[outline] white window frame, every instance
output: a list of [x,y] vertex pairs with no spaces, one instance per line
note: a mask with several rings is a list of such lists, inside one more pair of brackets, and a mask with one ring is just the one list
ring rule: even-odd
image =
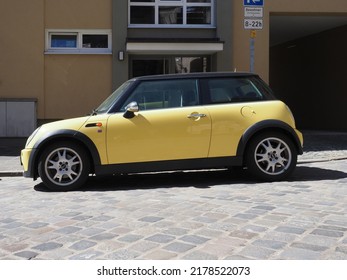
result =
[[[112,54],[112,30],[110,29],[51,29],[46,29],[45,33],[45,54]],[[108,48],[83,48],[83,35],[107,35],[108,41]],[[77,35],[77,41],[76,48],[66,48],[52,47],[52,35]]]
[[[128,27],[131,28],[216,28],[215,4],[216,0],[211,0],[211,3],[188,2],[185,0],[155,0],[155,2],[131,2],[128,0]],[[149,6],[154,7],[155,11],[155,24],[131,24],[131,15],[130,11],[132,6]],[[183,24],[159,24],[159,8],[164,6],[181,6],[183,9]],[[187,24],[187,7],[211,7],[211,24]]]

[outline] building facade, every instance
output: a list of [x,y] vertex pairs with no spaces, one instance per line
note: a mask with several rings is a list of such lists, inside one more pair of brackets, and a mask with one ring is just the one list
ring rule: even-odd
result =
[[[114,85],[117,86],[128,78],[151,74],[162,74],[192,72],[213,71],[221,70],[225,71],[230,70],[232,63],[232,34],[231,30],[232,22],[231,14],[233,7],[233,1],[216,1],[212,0],[196,1],[189,0],[177,1],[134,1],[122,0],[113,2],[113,31],[114,53],[115,57],[113,77]],[[226,10],[228,15],[222,17]]]
[[[254,71],[273,87],[278,97],[288,103],[296,116],[299,128],[316,129],[347,130],[345,105],[347,101],[347,87],[344,82],[347,71],[344,66],[347,56],[347,2],[343,0],[309,0],[305,1],[267,0],[257,2],[245,0],[54,0],[36,0],[26,1],[0,0],[0,136],[19,136],[6,134],[9,126],[16,125],[7,115],[17,108],[4,105],[7,101],[35,100],[35,116],[39,124],[47,121],[85,115],[93,109],[117,87],[127,79],[141,75],[213,71]],[[263,6],[256,16],[263,22],[261,28],[255,32],[246,28],[244,19],[250,16],[245,12],[245,5],[262,2]]]
[[[95,48],[97,40],[101,40],[107,36],[107,40],[112,40],[112,0],[34,0],[30,1],[8,0],[0,0],[0,99],[4,100],[8,99],[12,101],[32,99],[36,100],[36,113],[39,126],[41,122],[84,115],[109,95],[112,90],[112,42],[108,44],[106,48]],[[12,134],[8,135],[3,129],[3,136],[18,136]],[[8,127],[15,124],[8,121],[5,125]],[[21,113],[17,111],[17,118],[21,117]],[[0,115],[5,109],[2,105]],[[25,119],[18,123],[25,123]]]

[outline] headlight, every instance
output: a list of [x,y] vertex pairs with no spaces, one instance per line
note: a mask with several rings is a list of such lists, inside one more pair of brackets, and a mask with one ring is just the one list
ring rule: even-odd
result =
[[31,141],[35,136],[41,127],[41,126],[37,128],[28,138],[26,142],[25,148],[26,147],[27,147]]

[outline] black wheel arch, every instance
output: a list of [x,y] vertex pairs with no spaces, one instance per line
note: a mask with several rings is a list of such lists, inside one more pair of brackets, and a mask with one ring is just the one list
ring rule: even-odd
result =
[[45,137],[37,141],[34,146],[29,160],[29,173],[30,177],[34,178],[34,180],[38,178],[38,162],[41,155],[44,149],[52,143],[59,141],[70,141],[78,144],[83,146],[88,154],[90,159],[91,165],[91,172],[94,172],[95,165],[100,165],[101,161],[100,156],[96,147],[92,140],[87,136],[79,131],[71,130],[58,130],[45,135]]
[[297,150],[297,154],[302,154],[303,150],[298,136],[292,127],[286,123],[278,120],[264,120],[253,125],[246,130],[242,136],[239,142],[237,152],[237,156],[243,157],[247,148],[249,141],[255,136],[268,131],[274,131],[282,133],[288,136],[293,142]]

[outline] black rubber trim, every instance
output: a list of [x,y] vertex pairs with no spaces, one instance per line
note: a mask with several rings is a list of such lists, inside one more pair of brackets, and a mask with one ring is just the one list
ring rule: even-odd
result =
[[121,173],[132,173],[149,172],[164,171],[185,170],[200,169],[225,168],[233,166],[242,166],[242,158],[236,157],[220,157],[218,158],[209,158],[191,159],[179,160],[161,161],[149,162],[131,163],[119,164],[103,165],[95,166],[95,171],[96,175],[118,174]]
[[237,151],[237,156],[238,156],[242,157],[243,155],[248,142],[256,133],[267,130],[279,129],[286,132],[292,139],[293,140],[298,152],[298,154],[302,154],[303,153],[303,149],[298,136],[295,131],[291,126],[284,122],[277,120],[266,120],[257,123],[247,129],[244,133],[240,140]]
[[24,176],[33,178],[37,179],[38,175],[37,170],[37,163],[41,150],[41,148],[52,141],[60,139],[71,139],[76,140],[84,144],[87,148],[91,156],[94,166],[100,165],[101,163],[100,156],[96,147],[91,139],[84,134],[80,132],[73,130],[69,130],[58,130],[47,134],[42,138],[36,142],[30,155],[29,162],[28,170]]

